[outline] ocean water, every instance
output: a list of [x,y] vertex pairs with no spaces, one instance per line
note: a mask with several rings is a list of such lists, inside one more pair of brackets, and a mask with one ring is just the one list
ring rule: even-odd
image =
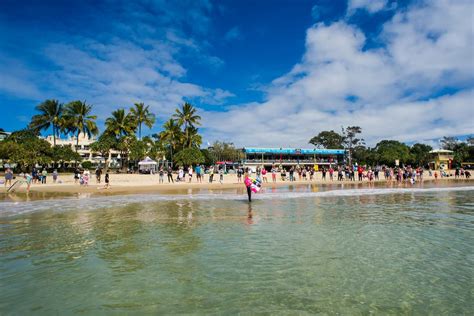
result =
[[59,314],[244,314],[266,313],[271,314],[408,314],[457,315],[470,314],[474,309],[474,187],[465,182],[455,185],[427,185],[420,187],[357,187],[341,190],[332,187],[302,186],[282,187],[257,194],[251,204],[247,203],[241,190],[196,193],[191,191],[173,195],[140,195],[87,197],[79,196],[30,201],[21,196],[6,197],[0,204],[0,315]]

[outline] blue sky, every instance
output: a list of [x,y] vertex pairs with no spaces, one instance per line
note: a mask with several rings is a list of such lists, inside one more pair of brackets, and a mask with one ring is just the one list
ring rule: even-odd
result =
[[369,146],[382,139],[396,138],[408,142],[420,141],[433,144],[438,137],[448,135],[464,137],[473,133],[474,36],[472,27],[474,7],[471,1],[391,1],[387,0],[313,1],[150,1],[4,1],[0,2],[0,108],[5,115],[0,116],[0,127],[9,130],[24,128],[34,113],[34,107],[43,100],[53,98],[65,103],[78,99],[92,103],[101,125],[110,112],[121,107],[129,108],[135,101],[150,104],[159,120],[149,133],[157,131],[174,109],[185,101],[190,101],[198,107],[203,118],[204,141],[224,140],[247,146],[306,146],[309,139],[320,131],[328,129],[340,130],[341,125],[360,125]]

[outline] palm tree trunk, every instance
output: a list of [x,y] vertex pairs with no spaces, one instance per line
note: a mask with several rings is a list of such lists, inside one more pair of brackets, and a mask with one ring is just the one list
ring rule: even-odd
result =
[[53,126],[53,146],[56,146],[56,127],[54,123]]
[[[78,152],[78,148],[79,140],[80,131],[79,130],[77,135],[76,142],[76,146],[75,150],[76,148],[76,153]],[[77,169],[77,159],[75,162],[75,166]]]
[[139,123],[139,140],[141,140],[141,127],[142,123]]

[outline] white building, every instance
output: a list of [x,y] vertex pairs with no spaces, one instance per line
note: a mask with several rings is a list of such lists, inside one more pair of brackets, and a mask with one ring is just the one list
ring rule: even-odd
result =
[[[94,137],[90,138],[85,134],[79,134],[79,142],[77,142],[77,137],[73,136],[65,139],[63,138],[56,137],[56,145],[60,145],[62,146],[66,145],[71,147],[75,151],[77,146],[77,152],[80,154],[84,161],[89,161],[95,164],[99,165],[105,163],[105,159],[99,153],[91,152],[90,145],[98,140]],[[112,167],[120,165],[120,152],[116,150],[110,150],[107,160],[109,167]],[[52,146],[54,143],[54,139],[52,135],[46,137],[46,139]]]

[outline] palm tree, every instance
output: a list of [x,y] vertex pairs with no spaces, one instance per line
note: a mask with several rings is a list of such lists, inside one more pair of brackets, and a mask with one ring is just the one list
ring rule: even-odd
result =
[[186,129],[188,130],[187,132],[188,138],[186,141],[188,142],[184,145],[190,148],[192,147],[199,148],[202,143],[202,136],[198,134],[198,130],[197,128],[193,126],[190,126]]
[[135,107],[130,109],[131,115],[137,125],[139,134],[139,138],[141,141],[141,128],[142,124],[144,124],[150,128],[150,130],[155,122],[155,115],[149,111],[149,106],[145,106],[144,103],[135,103],[134,105]]
[[127,136],[135,133],[134,120],[130,113],[125,113],[125,109],[119,109],[113,112],[112,111],[112,116],[106,119],[106,132],[111,134],[117,137]]
[[72,101],[66,105],[65,110],[64,118],[66,127],[68,131],[76,135],[76,152],[78,148],[79,138],[81,133],[88,136],[90,139],[93,135],[97,135],[99,131],[95,122],[97,116],[91,114],[92,109],[92,105],[88,105],[85,101]]
[[163,128],[164,129],[159,135],[161,140],[170,146],[171,152],[171,159],[172,161],[173,152],[176,148],[176,145],[181,142],[183,135],[178,125],[175,120],[171,119],[170,119],[164,123]]
[[53,139],[54,147],[56,144],[56,136],[59,135],[61,122],[63,113],[63,106],[58,100],[54,100],[50,99],[52,100],[47,100],[35,107],[35,109],[40,112],[40,114],[34,115],[28,127],[36,132],[49,129],[52,125],[53,133]]
[[189,132],[188,127],[193,127],[200,124],[201,117],[198,115],[196,115],[196,109],[192,104],[185,102],[181,110],[178,108],[173,116],[177,121],[180,127],[184,125],[185,143],[189,145],[190,144],[189,139]]

